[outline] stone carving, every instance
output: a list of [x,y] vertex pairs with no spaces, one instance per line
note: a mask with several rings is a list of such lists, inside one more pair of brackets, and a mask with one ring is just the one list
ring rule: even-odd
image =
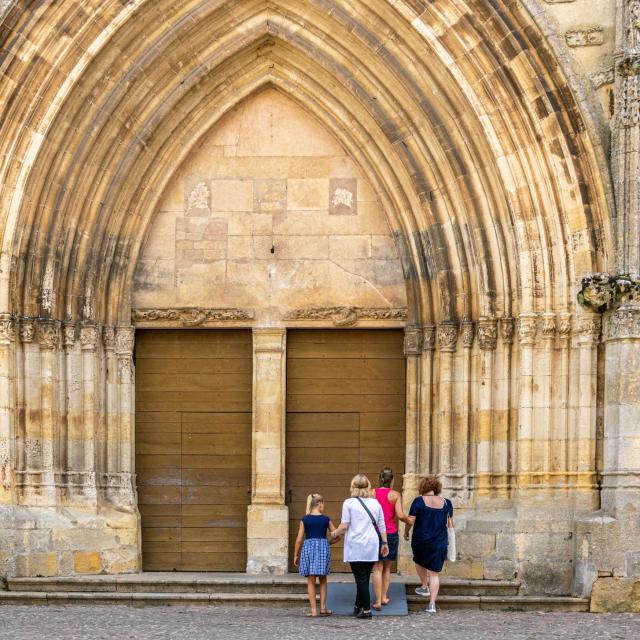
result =
[[59,344],[60,340],[59,323],[55,321],[44,320],[38,323],[38,339],[41,349],[48,350],[54,350]]
[[625,127],[630,127],[640,124],[640,57],[634,55],[633,59],[628,58],[620,63],[619,68],[619,72],[622,78],[618,115],[621,124]]
[[130,383],[133,377],[133,365],[131,357],[127,356],[118,358],[118,381],[121,383]]
[[103,327],[103,343],[105,350],[113,351],[115,344],[115,331],[113,327]]
[[96,350],[98,345],[99,335],[97,327],[92,325],[86,325],[80,327],[80,341],[82,349],[88,351]]
[[35,335],[35,325],[33,320],[27,319],[23,319],[20,321],[19,332],[21,342],[26,343],[30,343],[34,341]]
[[344,188],[337,188],[334,193],[330,204],[335,207],[342,205],[352,210],[354,197],[352,192]]
[[497,321],[493,318],[480,318],[478,324],[478,337],[481,350],[492,350],[496,348],[497,342]]
[[430,351],[435,349],[435,345],[436,327],[433,325],[428,325],[423,328],[423,350],[428,350]]
[[236,309],[180,308],[170,308],[168,309],[134,309],[132,313],[133,323],[172,322],[181,324],[183,326],[192,327],[201,325],[207,322],[251,320],[254,316],[253,309]]
[[513,318],[500,318],[500,329],[502,340],[507,344],[512,344],[513,342],[515,330],[515,322]]
[[357,214],[357,180],[354,178],[331,178],[329,186],[330,191],[329,214],[334,215],[353,215]]
[[579,342],[595,342],[599,340],[601,331],[601,315],[586,315],[584,316],[580,316],[578,320],[578,332],[580,336]]
[[290,320],[325,320],[330,319],[336,327],[346,327],[355,325],[360,320],[405,320],[408,316],[408,312],[406,308],[371,308],[349,307],[307,308],[295,310],[285,315],[285,319]]
[[71,348],[75,345],[77,332],[76,324],[69,323],[71,324],[65,324],[63,328],[63,343],[65,347]]
[[602,27],[598,26],[590,26],[585,28],[568,30],[565,34],[565,39],[568,46],[573,48],[578,47],[582,47],[602,45],[604,41],[604,31]]
[[14,341],[15,337],[15,319],[9,314],[0,314],[0,344],[8,344]]
[[583,306],[593,311],[601,312],[614,309],[626,303],[631,304],[640,303],[640,278],[627,274],[611,275],[604,273],[599,273],[583,277],[581,290],[577,294],[578,302]]
[[600,88],[608,84],[612,84],[615,79],[615,72],[613,67],[609,68],[603,69],[601,71],[594,73],[590,75],[590,79],[592,83],[595,88]]
[[475,329],[473,321],[463,321],[461,331],[461,333],[463,348],[472,348],[475,335]]
[[606,314],[605,313],[604,332],[604,337],[606,340],[627,338],[640,339],[640,308],[636,307],[622,307]]
[[415,327],[406,327],[404,335],[404,356],[416,355],[420,355],[422,351],[423,336],[419,328]]
[[210,190],[204,181],[202,181],[197,183],[195,187],[189,193],[187,201],[187,211],[191,211],[197,209],[209,209]]
[[554,339],[556,334],[556,318],[555,314],[551,313],[545,313],[542,318],[541,331],[542,337],[547,340]]
[[640,50],[640,0],[632,0],[629,4],[627,11],[627,43],[629,48],[635,51]]
[[522,345],[534,345],[537,332],[537,316],[533,315],[523,315],[519,317],[519,340]]
[[558,335],[561,339],[565,339],[570,337],[572,326],[572,321],[571,323],[572,316],[569,312],[564,312],[559,315],[559,320],[557,328]]
[[135,336],[135,331],[134,327],[117,327],[115,334],[115,349],[117,354],[122,355],[130,355],[133,351]]
[[458,335],[458,324],[454,322],[446,322],[438,325],[437,332],[438,344],[440,351],[451,352],[456,350]]

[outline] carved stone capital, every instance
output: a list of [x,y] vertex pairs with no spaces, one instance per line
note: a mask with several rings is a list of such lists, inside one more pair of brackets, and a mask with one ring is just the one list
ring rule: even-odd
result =
[[421,329],[417,327],[406,327],[404,334],[404,356],[416,356],[421,354],[423,343],[423,335]]
[[541,328],[541,334],[543,339],[547,340],[551,340],[555,339],[557,327],[557,322],[555,313],[544,313],[542,317]]
[[432,351],[435,349],[435,345],[436,327],[433,325],[428,325],[423,328],[423,351]]
[[497,345],[497,320],[494,318],[483,317],[479,319],[478,326],[478,337],[480,348],[483,350],[494,350]]
[[568,312],[563,312],[558,315],[557,333],[559,338],[563,340],[570,338],[572,329],[572,314]]
[[73,323],[68,323],[63,326],[63,343],[66,348],[71,348],[75,345],[77,334],[77,326]]
[[266,353],[270,352],[275,353],[282,353],[285,351],[286,339],[286,329],[253,329],[253,348],[255,353]]
[[103,327],[102,336],[104,349],[107,351],[113,351],[115,347],[115,329],[112,327]]
[[462,322],[461,329],[461,335],[463,348],[468,349],[472,348],[474,340],[475,334],[475,326],[473,321],[466,320]]
[[582,344],[595,344],[600,340],[602,322],[600,314],[589,314],[589,315],[578,316],[578,331],[579,337],[578,342]]
[[41,349],[46,350],[52,350],[57,348],[60,343],[60,323],[52,320],[40,320],[37,325],[38,333],[38,341]]
[[531,345],[535,344],[537,332],[537,323],[538,319],[535,314],[524,314],[518,317],[519,326],[518,327],[520,345]]
[[135,337],[135,331],[134,327],[117,327],[115,330],[115,350],[118,355],[131,355],[133,352]]
[[35,324],[34,320],[25,318],[20,321],[19,330],[20,341],[24,343],[30,343],[34,341],[35,337]]
[[445,352],[455,352],[458,338],[459,327],[457,322],[444,322],[439,324],[437,330],[437,335],[439,350]]
[[510,317],[504,317],[500,319],[500,331],[502,339],[506,344],[512,344],[513,342],[515,330],[515,320]]
[[15,340],[15,326],[16,328],[15,318],[10,314],[4,313],[0,315],[0,344],[8,345]]
[[604,330],[603,332],[605,341],[620,339],[640,339],[640,306],[626,305],[605,314],[604,319]]
[[85,325],[80,327],[80,342],[82,350],[87,351],[94,351],[98,348],[99,334],[99,328],[93,325]]

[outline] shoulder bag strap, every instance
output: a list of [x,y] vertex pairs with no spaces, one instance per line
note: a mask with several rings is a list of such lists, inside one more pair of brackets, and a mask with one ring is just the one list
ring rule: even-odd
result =
[[372,523],[381,544],[382,544],[382,538],[376,521],[374,517],[364,502],[359,496],[355,499],[357,499],[364,509],[368,515]]

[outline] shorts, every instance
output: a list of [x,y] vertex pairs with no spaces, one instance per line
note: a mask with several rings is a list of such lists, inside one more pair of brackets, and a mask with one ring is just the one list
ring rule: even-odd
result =
[[387,533],[387,540],[389,547],[389,554],[385,557],[380,556],[379,560],[389,561],[393,561],[397,560],[397,555],[399,543],[399,535],[396,531],[396,533]]

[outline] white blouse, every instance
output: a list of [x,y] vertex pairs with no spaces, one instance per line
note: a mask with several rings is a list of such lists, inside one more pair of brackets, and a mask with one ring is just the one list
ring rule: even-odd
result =
[[[343,504],[341,523],[349,525],[345,535],[344,546],[344,562],[377,562],[379,558],[379,538],[373,526],[371,519],[357,498],[348,498]],[[374,498],[364,498],[363,501],[376,521],[381,534],[386,532],[384,517],[380,503]]]

